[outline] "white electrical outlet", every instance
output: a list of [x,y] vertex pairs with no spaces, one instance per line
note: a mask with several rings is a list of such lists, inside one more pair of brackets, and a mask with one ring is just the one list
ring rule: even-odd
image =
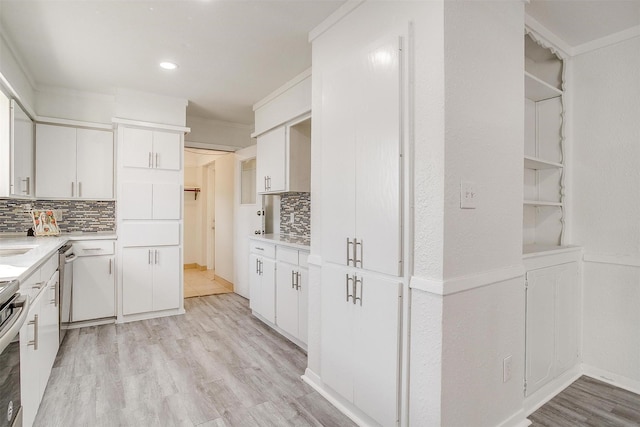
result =
[[503,383],[507,382],[511,379],[512,375],[512,355],[508,355],[503,361]]
[[460,188],[460,209],[475,209],[476,207],[477,191],[476,193],[475,183],[466,181],[461,181]]

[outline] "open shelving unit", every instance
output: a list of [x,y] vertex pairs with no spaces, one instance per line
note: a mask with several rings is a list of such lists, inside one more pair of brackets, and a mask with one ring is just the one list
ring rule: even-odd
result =
[[564,192],[565,166],[564,127],[565,104],[564,99],[564,62],[556,53],[538,43],[532,34],[525,35],[525,127],[523,173],[523,254],[560,249],[563,243],[565,211]]

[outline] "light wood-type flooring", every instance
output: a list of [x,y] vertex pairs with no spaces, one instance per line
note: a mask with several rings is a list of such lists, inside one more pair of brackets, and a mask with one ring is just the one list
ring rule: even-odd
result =
[[618,388],[586,376],[582,376],[559,394],[528,417],[533,422],[532,427],[575,427],[579,426],[600,427],[619,427],[640,426],[640,395]]
[[189,268],[184,270],[184,297],[186,298],[234,292],[233,288],[230,284],[215,280],[215,270],[202,270],[195,268]]
[[185,300],[186,315],[121,324],[83,328],[69,331],[59,352],[34,425],[48,427],[103,426],[350,426],[354,424],[299,378],[306,368],[306,353],[251,316],[246,299],[231,293]]

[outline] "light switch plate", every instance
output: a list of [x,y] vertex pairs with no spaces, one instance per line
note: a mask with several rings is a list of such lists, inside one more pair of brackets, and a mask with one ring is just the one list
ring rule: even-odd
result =
[[477,198],[477,195],[475,183],[467,181],[461,181],[460,188],[460,209],[475,209],[477,206],[476,202]]

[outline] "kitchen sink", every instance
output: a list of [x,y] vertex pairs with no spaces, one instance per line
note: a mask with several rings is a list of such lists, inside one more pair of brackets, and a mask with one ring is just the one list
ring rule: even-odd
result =
[[23,246],[19,247],[0,248],[0,257],[13,256],[25,254],[27,252],[36,247],[37,246]]

